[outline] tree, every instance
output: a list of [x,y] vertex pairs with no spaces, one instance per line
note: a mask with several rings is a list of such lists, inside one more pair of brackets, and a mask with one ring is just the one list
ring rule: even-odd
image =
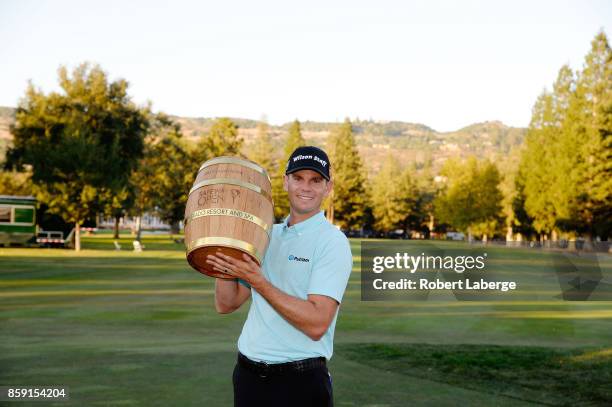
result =
[[434,202],[435,198],[439,192],[438,183],[435,182],[432,172],[431,160],[427,160],[424,165],[422,170],[418,175],[415,167],[413,171],[416,175],[414,181],[414,185],[410,195],[414,201],[412,210],[408,217],[408,227],[412,230],[416,230],[423,233],[425,237],[429,238],[431,233],[435,231],[436,227],[436,220],[434,212]]
[[134,205],[134,197],[133,190],[130,185],[129,185],[118,191],[103,190],[98,194],[101,202],[103,202],[102,207],[102,212],[105,217],[110,217],[114,219],[113,238],[118,239],[120,234],[119,225],[120,219],[125,216]]
[[362,161],[357,148],[350,121],[347,117],[344,123],[335,128],[328,139],[328,153],[330,157],[332,177],[334,181],[334,188],[331,200],[330,209],[333,213],[332,221],[345,229],[362,227],[368,201],[368,196],[366,195],[364,171]]
[[442,170],[442,175],[446,177],[446,189],[435,199],[435,212],[440,221],[449,224],[458,230],[468,233],[470,241],[472,234],[482,234],[484,240],[495,232],[499,225],[501,218],[500,214],[501,210],[502,195],[499,189],[500,175],[495,165],[488,161],[478,162],[473,156],[465,164],[452,160],[447,161]]
[[607,239],[612,229],[612,207],[611,203],[612,179],[612,91],[612,53],[605,34],[601,31],[592,42],[591,50],[585,59],[584,68],[575,75],[567,65],[562,67],[554,84],[552,93],[544,92],[536,102],[526,140],[526,147],[522,155],[519,173],[526,212],[533,220],[533,227],[540,233],[553,233],[553,239],[557,229],[572,233],[585,234],[589,239],[595,234]]
[[287,164],[289,157],[294,150],[301,146],[305,146],[306,142],[302,135],[300,122],[297,119],[290,125],[283,149],[284,155],[277,162],[276,170],[272,176],[272,194],[274,202],[274,214],[276,219],[279,220],[288,215],[289,211],[289,203],[287,193],[284,189],[283,185],[283,181]]
[[586,234],[589,239],[596,233],[606,238],[610,233],[612,221],[612,200],[610,195],[612,190],[612,54],[605,32],[600,32],[591,43],[591,49],[585,58],[584,68],[578,75],[575,89],[569,102],[568,112],[563,128],[560,146],[563,159],[561,170],[563,175],[561,179],[565,186],[562,202],[566,205],[559,222],[562,228]]
[[31,180],[31,172],[3,171],[0,174],[0,195],[16,195],[29,196],[33,194],[33,188]]
[[[131,184],[135,195],[134,210],[137,220],[137,235],[136,240],[140,240],[140,219],[145,212],[154,212],[164,221],[170,224],[174,233],[178,233],[178,224],[184,218],[185,208],[189,191],[193,184],[200,162],[184,142],[179,124],[175,123],[163,114],[158,114],[151,117],[151,131],[147,137],[147,142],[144,155],[139,164],[138,168],[133,172]],[[215,151],[220,151],[221,147],[214,145]]]
[[65,67],[59,68],[59,81],[62,93],[52,92],[47,95],[30,84],[16,111],[15,124],[10,128],[14,138],[14,146],[7,153],[8,165],[21,170],[25,164],[32,167],[32,179],[38,199],[49,204],[49,212],[59,214],[67,221],[75,224],[75,249],[80,251],[80,225],[88,218],[93,218],[102,210],[99,195],[101,191],[119,191],[127,185],[130,173],[135,168],[143,150],[143,139],[148,127],[145,109],[134,106],[127,93],[128,83],[122,79],[109,83],[106,73],[98,66],[91,67],[87,64],[82,64],[69,75]]
[[263,120],[257,125],[257,135],[254,143],[248,155],[250,159],[263,167],[270,174],[274,174],[275,168],[273,154],[273,147],[269,131],[269,125]]
[[483,163],[482,167],[474,170],[473,180],[477,180],[472,190],[474,193],[473,198],[475,203],[474,208],[478,216],[474,218],[475,222],[468,227],[468,231],[481,236],[483,241],[486,242],[489,236],[494,235],[501,227],[503,218],[502,209],[503,195],[500,189],[501,177],[499,172],[495,164],[488,161]]
[[525,181],[523,175],[520,170],[515,174],[514,181],[514,192],[511,203],[512,209],[512,227],[513,233],[518,233],[522,236],[532,235],[535,231],[533,226],[534,220],[528,213],[525,206],[526,195],[525,192]]
[[292,152],[296,149],[301,146],[305,146],[306,144],[305,140],[302,134],[300,122],[296,119],[292,123],[289,128],[287,137],[284,148],[284,153],[285,159],[288,159]]
[[186,205],[190,189],[192,187],[199,166],[197,162],[191,161],[187,145],[183,142],[181,132],[170,132],[151,148],[156,159],[166,161],[165,165],[159,165],[161,171],[157,171],[154,179],[156,186],[154,200],[156,211],[160,218],[171,225],[174,233],[179,233],[179,222],[184,219]]
[[195,150],[195,154],[199,162],[201,163],[215,157],[227,155],[240,155],[240,150],[244,140],[239,136],[236,124],[230,118],[217,118],[214,122],[209,132],[198,144]]
[[416,201],[414,193],[415,187],[410,175],[410,171],[406,169],[402,171],[397,161],[392,155],[388,155],[381,169],[375,178],[372,187],[372,195],[371,199],[372,209],[375,221],[375,227],[379,230],[389,231],[394,229],[405,228],[407,219],[412,214]]
[[520,221],[515,210],[515,206],[519,201],[517,185],[517,177],[519,170],[518,165],[520,162],[520,149],[512,147],[506,156],[497,160],[500,170],[503,175],[500,185],[500,189],[503,195],[502,208],[506,223],[506,241],[514,241],[515,229],[523,231]]
[[525,207],[529,216],[533,218],[533,226],[538,233],[550,233],[556,225],[557,216],[554,200],[554,189],[557,183],[557,175],[555,171],[554,155],[552,151],[558,138],[559,130],[555,125],[555,120],[553,110],[553,96],[545,90],[537,100],[534,106],[531,121],[527,133],[525,143],[525,149],[521,157],[519,168],[519,175],[523,183],[525,195]]

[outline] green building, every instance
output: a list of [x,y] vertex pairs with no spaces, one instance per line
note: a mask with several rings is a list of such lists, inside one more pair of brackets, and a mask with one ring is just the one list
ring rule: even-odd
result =
[[23,244],[31,239],[35,238],[37,232],[36,227],[36,198],[29,196],[16,196],[0,195],[0,245],[17,244]]

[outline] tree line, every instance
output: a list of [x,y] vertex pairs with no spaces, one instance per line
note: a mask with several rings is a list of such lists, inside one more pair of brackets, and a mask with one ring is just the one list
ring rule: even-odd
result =
[[[422,168],[389,155],[376,175],[368,176],[356,144],[354,127],[349,118],[333,128],[323,148],[330,154],[335,188],[324,204],[327,217],[344,230],[413,231],[425,237],[448,230],[455,230],[486,239],[496,236],[555,239],[562,235],[608,238],[612,225],[611,192],[612,56],[606,35],[601,31],[593,40],[582,70],[574,72],[567,66],[562,67],[551,91],[544,90],[535,103],[525,143],[515,155],[507,157],[509,164],[500,171],[499,163],[471,157],[465,160],[451,159],[437,172],[428,161]],[[235,122],[227,118],[216,119],[209,131],[195,144],[186,142],[178,124],[162,113],[152,113],[150,105],[138,106],[131,101],[126,80],[109,81],[101,67],[82,64],[70,74],[64,67],[59,70],[60,92],[44,93],[30,84],[15,113],[15,124],[10,128],[14,138],[1,176],[2,193],[18,192],[30,185],[31,191],[55,213],[76,224],[78,249],[79,224],[102,213],[117,220],[126,215],[139,217],[146,212],[153,212],[176,229],[183,216],[188,193],[200,164],[210,158],[221,155],[242,155],[262,165],[271,175],[276,218],[280,220],[288,214],[289,206],[283,184],[286,159],[295,148],[307,144],[299,120],[289,124],[282,151],[274,149],[268,125],[260,120],[255,141],[246,149]]]
[[519,223],[532,226],[537,233],[556,237],[559,233],[573,232],[587,236],[608,237],[612,223],[611,199],[612,181],[612,55],[606,35],[601,31],[591,43],[591,49],[585,58],[583,69],[575,72],[567,65],[562,66],[553,85],[552,91],[544,90],[535,103],[517,176],[516,202],[523,207],[526,215]]
[[152,113],[150,106],[138,106],[132,102],[127,92],[128,84],[124,79],[110,81],[101,67],[82,64],[70,73],[62,66],[58,73],[61,92],[44,93],[30,83],[15,112],[15,124],[11,126],[13,145],[8,149],[2,177],[1,192],[9,194],[33,194],[55,214],[75,225],[75,248],[80,251],[80,227],[86,219],[95,219],[99,213],[116,218],[114,233],[118,234],[118,221],[122,216],[131,215],[139,219],[146,212],[156,213],[176,230],[183,217],[188,192],[201,162],[218,155],[236,155],[242,144],[235,124],[228,119],[217,119],[208,135],[193,147],[184,141],[180,126],[163,113]]

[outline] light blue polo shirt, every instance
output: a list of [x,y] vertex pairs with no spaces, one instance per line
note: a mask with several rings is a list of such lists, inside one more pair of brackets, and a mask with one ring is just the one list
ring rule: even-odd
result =
[[[306,300],[308,294],[317,294],[331,297],[340,303],[342,299],[352,268],[352,256],[348,240],[342,232],[329,223],[321,211],[307,220],[291,226],[287,226],[288,217],[283,223],[273,226],[270,242],[263,261],[262,272],[268,281],[283,292],[295,297]],[[322,356],[329,360],[333,352],[333,339],[338,309],[328,329],[319,341],[314,341],[287,321],[255,290],[251,289],[252,301],[246,321],[238,341],[238,350],[251,360],[278,363]]]

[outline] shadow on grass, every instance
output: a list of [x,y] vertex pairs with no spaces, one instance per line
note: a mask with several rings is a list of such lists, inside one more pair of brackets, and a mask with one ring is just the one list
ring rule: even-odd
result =
[[612,353],[607,349],[561,349],[538,347],[513,346],[475,345],[387,344],[341,344],[336,347],[337,354],[363,364],[386,371],[448,384],[490,394],[502,395],[526,401],[556,405],[610,405],[612,401]]

